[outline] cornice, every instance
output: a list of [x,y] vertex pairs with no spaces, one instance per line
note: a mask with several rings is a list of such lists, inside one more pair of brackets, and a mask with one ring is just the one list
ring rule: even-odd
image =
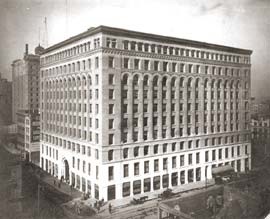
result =
[[160,59],[174,61],[187,62],[194,63],[198,63],[206,65],[215,65],[224,66],[243,67],[251,67],[251,64],[238,63],[219,61],[206,59],[190,57],[187,57],[172,55],[158,54],[145,52],[133,51],[117,49],[113,48],[105,48],[103,47],[101,52],[105,53],[117,55],[123,55],[137,57]]

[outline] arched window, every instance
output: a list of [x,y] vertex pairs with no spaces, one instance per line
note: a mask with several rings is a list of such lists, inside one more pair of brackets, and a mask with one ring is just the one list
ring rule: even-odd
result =
[[123,80],[123,85],[127,85],[128,83],[128,75],[126,73],[123,77],[122,82]]
[[180,83],[179,81],[180,87],[182,87],[184,86],[184,78],[180,78]]
[[187,83],[187,87],[190,88],[191,88],[192,84],[192,78],[189,78]]
[[167,77],[163,77],[162,82],[162,86],[165,87],[167,82]]
[[144,75],[143,84],[144,86],[148,86],[148,78],[149,78],[147,74],[145,77]]
[[171,86],[172,88],[175,87],[175,82],[176,80],[174,76],[171,80]]
[[195,88],[198,88],[199,86],[199,79],[196,79],[195,84]]
[[215,86],[215,80],[212,80],[211,85],[212,90]]
[[208,83],[208,79],[205,79],[204,84],[204,88],[207,88]]
[[135,75],[133,79],[133,86],[134,86],[138,85],[139,79],[138,75]]
[[153,80],[153,86],[158,86],[158,76],[155,76]]

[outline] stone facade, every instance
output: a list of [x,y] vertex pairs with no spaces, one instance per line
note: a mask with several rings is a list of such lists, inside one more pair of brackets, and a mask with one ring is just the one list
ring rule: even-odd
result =
[[63,175],[69,183],[99,199],[111,200],[162,189],[211,178],[211,168],[229,163],[238,171],[244,171],[251,168],[250,155],[249,103],[250,95],[250,56],[252,51],[132,31],[101,26],[90,30],[46,49],[41,58],[41,167],[59,178]]

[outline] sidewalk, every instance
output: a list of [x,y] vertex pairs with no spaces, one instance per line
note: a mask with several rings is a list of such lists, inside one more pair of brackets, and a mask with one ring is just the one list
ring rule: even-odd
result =
[[[125,218],[125,216],[133,214],[135,215],[143,212],[140,211],[147,210],[151,211],[151,208],[156,208],[159,199],[157,194],[161,194],[165,189],[162,190],[158,192],[150,192],[139,195],[134,196],[134,197],[147,196],[148,196],[148,199],[144,204],[134,205],[130,203],[133,198],[133,197],[128,197],[118,200],[112,200],[105,204],[101,209],[99,214],[97,214],[97,218],[115,218],[117,215],[117,218]],[[186,195],[190,192],[202,189],[206,187],[206,185],[205,181],[201,181],[203,182],[198,182],[186,184],[171,189],[174,193],[178,193],[173,197],[181,196],[183,193]],[[211,180],[207,180],[207,187],[210,187],[214,185],[214,181],[212,178]],[[112,207],[112,214],[109,213],[108,208],[108,203],[111,203]]]

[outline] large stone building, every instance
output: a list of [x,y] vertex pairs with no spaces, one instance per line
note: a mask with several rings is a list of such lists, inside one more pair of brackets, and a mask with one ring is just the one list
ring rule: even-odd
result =
[[10,82],[6,79],[2,78],[1,73],[0,74],[0,127],[3,126],[10,125],[12,120],[12,83]]
[[81,191],[89,192],[97,199],[112,200],[189,183],[211,178],[211,171],[213,167],[230,164],[239,172],[251,168],[249,117],[250,79],[250,56],[253,51],[217,45],[108,27],[98,26],[46,49],[41,58],[41,168],[58,177],[63,177]]

